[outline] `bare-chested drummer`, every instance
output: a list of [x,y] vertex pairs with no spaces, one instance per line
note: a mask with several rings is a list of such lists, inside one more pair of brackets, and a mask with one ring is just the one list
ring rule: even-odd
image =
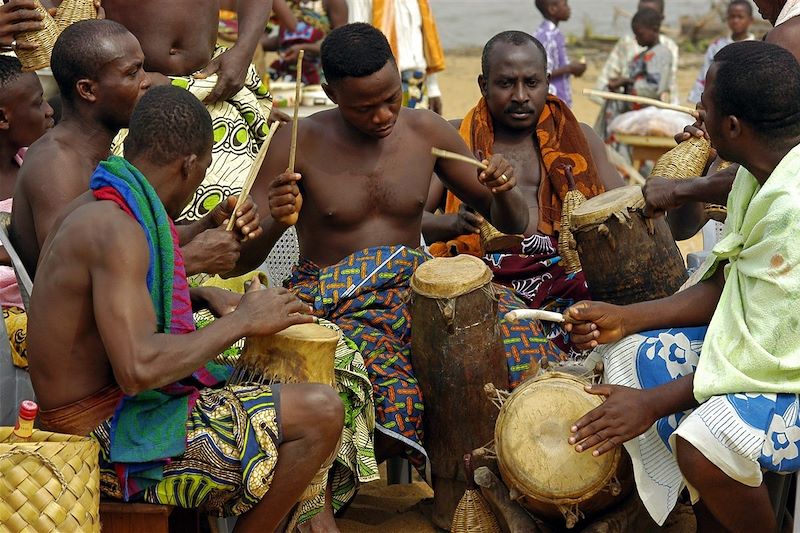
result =
[[[135,104],[152,83],[143,68],[144,56],[136,38],[121,25],[109,20],[92,20],[74,24],[61,33],[53,52],[50,66],[59,85],[63,104],[62,121],[28,149],[15,189],[11,231],[13,240],[30,273],[34,274],[41,246],[54,223],[69,203],[87,190],[90,176],[99,162],[108,156],[112,141],[121,128],[126,128]],[[187,248],[187,269],[190,273],[205,272],[226,272],[234,266],[239,256],[240,243],[235,235],[218,228],[228,216],[231,203],[227,203],[196,224],[180,227],[182,245],[194,240]],[[245,209],[249,212],[237,222],[237,228],[246,235],[257,216],[249,202]]]
[[[301,259],[288,285],[303,300],[314,305],[314,312],[337,323],[362,351],[375,394],[377,414],[376,451],[380,460],[405,450],[417,466],[423,462],[422,401],[410,358],[410,316],[405,304],[410,279],[416,267],[430,257],[420,249],[421,216],[434,169],[445,184],[504,232],[523,232],[528,223],[528,208],[516,184],[513,167],[499,154],[491,158],[488,169],[480,174],[469,164],[432,157],[432,146],[471,156],[466,146],[449,123],[431,111],[402,108],[401,77],[385,36],[367,24],[351,24],[333,30],[322,43],[322,64],[328,83],[324,90],[339,107],[302,120],[299,127],[296,174],[286,173],[291,129],[279,129],[252,193],[256,202],[269,203],[272,217],[281,218],[298,210],[297,194],[302,193],[303,202],[297,225]],[[519,383],[542,357],[561,358],[563,354],[543,338],[538,321],[512,327],[503,322],[511,383]],[[523,306],[507,289],[498,290],[501,311]],[[277,222],[267,229],[268,237],[274,239],[288,227]]]
[[171,216],[175,217],[204,176],[211,159],[212,131],[210,116],[196,98],[181,89],[160,86],[144,97],[134,113],[125,149],[127,159],[112,157],[102,162],[92,177],[91,190],[47,239],[30,307],[30,373],[41,409],[41,426],[60,432],[92,436],[100,442],[104,492],[128,500],[174,505],[239,516],[237,531],[275,531],[338,442],[342,427],[343,407],[332,387],[315,384],[270,385],[223,385],[223,367],[209,363],[224,348],[244,336],[273,334],[292,324],[312,322],[308,307],[284,289],[262,289],[257,281],[232,310],[207,327],[194,331],[191,304],[207,305],[189,291]]

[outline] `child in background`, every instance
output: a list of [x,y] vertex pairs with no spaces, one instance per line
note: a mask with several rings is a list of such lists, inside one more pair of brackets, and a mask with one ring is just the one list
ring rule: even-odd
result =
[[749,32],[750,27],[753,22],[753,13],[752,6],[748,0],[733,0],[729,4],[727,12],[727,23],[731,33],[727,36],[718,39],[711,43],[705,55],[705,59],[693,88],[688,98],[689,103],[698,104],[705,86],[705,77],[715,55],[723,48],[731,43],[746,40],[755,40],[755,35]]
[[547,71],[551,75],[550,86],[550,93],[558,97],[570,107],[572,103],[572,97],[570,83],[570,76],[581,77],[586,69],[585,63],[577,62],[570,63],[566,51],[566,45],[563,33],[559,30],[558,23],[569,20],[571,11],[566,0],[536,0],[535,5],[542,15],[545,18],[533,36],[544,45],[547,56]]

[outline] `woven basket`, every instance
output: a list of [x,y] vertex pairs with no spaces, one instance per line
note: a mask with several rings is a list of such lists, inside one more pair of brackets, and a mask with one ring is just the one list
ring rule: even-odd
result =
[[464,455],[464,461],[467,484],[467,488],[455,511],[450,531],[454,533],[502,533],[497,520],[474,481],[474,471],[471,454]]
[[711,147],[710,142],[705,138],[693,137],[683,142],[663,155],[656,163],[650,175],[664,177],[670,179],[684,179],[702,175],[708,160]]
[[59,33],[72,24],[83,20],[96,19],[97,13],[93,0],[64,0],[59,7],[55,19]]
[[39,0],[34,0],[36,7],[35,9],[42,14],[43,18],[42,23],[44,27],[40,30],[21,33],[15,36],[18,42],[24,42],[39,45],[35,50],[17,50],[16,54],[22,65],[25,72],[29,72],[48,67],[50,63],[50,59],[52,51],[59,34],[58,26],[53,18],[42,6]]
[[99,487],[98,444],[91,438],[35,430],[30,440],[26,442],[12,443],[3,442],[12,434],[12,428],[0,426],[0,523],[2,531],[13,533],[31,533],[72,532],[91,533],[100,531],[99,508],[100,491]]
[[502,233],[485,220],[479,227],[480,231],[481,245],[485,253],[490,253],[513,248],[521,244],[525,237],[521,235],[511,235]]
[[565,172],[569,186],[569,190],[566,194],[562,206],[561,221],[558,240],[558,248],[561,259],[560,263],[569,275],[581,271],[581,266],[576,244],[571,231],[570,224],[571,215],[573,211],[587,200],[586,198],[576,187],[571,167],[567,166]]

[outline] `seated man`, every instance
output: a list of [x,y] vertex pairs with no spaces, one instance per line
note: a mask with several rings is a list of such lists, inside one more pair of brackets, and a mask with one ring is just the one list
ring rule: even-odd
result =
[[[598,351],[605,363],[605,375],[610,384],[592,386],[588,391],[608,397],[604,403],[577,422],[569,440],[579,452],[595,448],[593,454],[602,454],[625,442],[633,460],[638,490],[654,520],[664,522],[685,482],[689,486],[697,512],[699,531],[776,531],[776,521],[762,477],[762,469],[781,472],[800,471],[800,422],[797,415],[800,402],[800,353],[794,338],[800,318],[796,304],[800,291],[800,261],[795,240],[800,230],[800,124],[799,120],[800,65],[788,51],[775,45],[756,41],[733,43],[718,53],[708,73],[703,97],[708,133],[721,158],[741,164],[728,201],[728,224],[724,236],[701,271],[703,281],[668,298],[621,307],[597,302],[578,303],[567,314],[580,323],[568,326],[576,343],[587,349],[625,339]],[[765,79],[774,80],[768,87],[758,81]]]
[[209,512],[240,515],[237,531],[275,531],[336,445],[342,428],[343,410],[336,393],[329,386],[310,384],[276,386],[222,383],[223,367],[210,362],[220,351],[243,336],[273,334],[293,324],[312,322],[308,307],[282,288],[261,290],[257,280],[235,308],[204,329],[194,331],[190,295],[177,236],[172,221],[203,178],[211,158],[212,130],[210,117],[197,99],[178,88],[160,87],[145,95],[131,118],[131,133],[126,141],[126,159],[113,157],[101,163],[92,177],[91,191],[49,236],[43,252],[30,310],[30,373],[40,405],[40,424],[50,430],[92,436],[100,442],[104,492],[128,500],[201,508]]
[[[468,163],[432,158],[432,146],[468,155],[469,151],[454,129],[432,111],[403,108],[401,79],[386,37],[372,26],[356,22],[333,30],[322,43],[322,63],[328,84],[323,86],[338,108],[317,113],[299,123],[296,174],[285,171],[291,138],[289,127],[278,131],[253,189],[254,199],[270,207],[274,220],[298,213],[297,227],[301,259],[287,285],[303,300],[314,305],[314,313],[334,321],[362,350],[372,384],[377,408],[376,448],[379,460],[406,450],[418,466],[424,462],[422,400],[412,365],[410,350],[409,281],[416,267],[430,257],[419,249],[422,213],[433,170],[462,198],[501,229],[511,233],[525,231],[529,217],[522,194],[516,189],[512,166],[497,154],[487,161],[489,168],[479,174]],[[545,340],[539,322],[525,321],[513,326],[502,322],[511,383],[515,385],[536,369],[539,358],[562,359],[565,355]],[[284,222],[266,221],[263,255],[251,258],[256,265],[287,226]],[[508,289],[497,288],[501,312],[524,306]],[[302,210],[297,199],[302,190]]]
[[[59,85],[63,104],[63,118],[56,127],[46,133],[27,153],[14,194],[14,209],[12,215],[11,237],[30,274],[34,276],[41,246],[54,223],[69,203],[87,190],[90,176],[99,162],[108,156],[112,140],[122,127],[127,127],[134,105],[151,84],[149,77],[142,68],[144,57],[137,39],[121,25],[109,20],[89,20],[70,25],[59,37],[51,58],[52,73]],[[246,208],[247,214],[238,219],[236,233],[227,232],[221,227],[235,204],[235,198],[229,198],[228,202],[195,224],[179,227],[182,245],[187,245],[187,269],[190,274],[201,272],[226,272],[234,266],[239,255],[240,241],[257,227],[257,214],[250,203]],[[59,169],[55,180],[53,168]]]
[[[511,287],[533,308],[551,307],[562,310],[576,301],[590,297],[582,273],[568,274],[560,263],[557,244],[563,198],[568,190],[564,166],[571,165],[578,189],[588,198],[623,184],[618,172],[609,164],[603,143],[589,126],[578,122],[565,104],[555,96],[548,96],[548,79],[545,53],[541,44],[530,35],[516,31],[507,31],[494,36],[483,49],[482,74],[477,78],[483,96],[478,103],[457,126],[463,139],[472,150],[488,155],[497,152],[508,154],[529,209],[529,223],[524,232],[526,239],[519,248],[486,255],[485,260],[494,272],[494,281]],[[423,233],[433,255],[442,256],[451,254],[446,242],[456,239],[460,252],[481,256],[483,252],[477,232],[480,221],[477,215],[468,211],[452,193],[447,193],[445,215],[424,214]],[[434,180],[427,209],[432,212],[441,204],[444,189],[438,180]],[[567,347],[563,333],[559,327],[553,335],[563,350]]]
[[[0,56],[0,151],[3,155],[0,165],[0,212],[12,212],[12,196],[25,149],[33,143],[53,126],[53,110],[44,99],[42,87],[35,73],[23,73],[21,63],[13,56]],[[11,260],[7,252],[0,247],[0,302],[11,348],[12,361],[17,366],[23,368],[27,366],[26,353],[26,332],[27,317]]]

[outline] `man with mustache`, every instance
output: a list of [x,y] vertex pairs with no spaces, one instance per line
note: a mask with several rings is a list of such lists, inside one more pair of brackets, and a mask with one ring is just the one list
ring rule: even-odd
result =
[[[589,126],[578,122],[565,103],[557,97],[548,95],[549,78],[545,51],[540,42],[525,32],[507,31],[494,36],[483,49],[482,72],[478,79],[482,95],[477,105],[456,126],[471,149],[486,156],[499,152],[506,154],[515,169],[529,209],[529,221],[522,246],[486,256],[487,262],[494,272],[496,281],[510,286],[533,307],[539,308],[554,304],[559,307],[589,296],[582,273],[568,274],[559,263],[557,240],[560,224],[562,202],[568,189],[564,166],[570,166],[578,188],[587,198],[622,185],[622,180],[607,158],[604,144]],[[482,256],[483,252],[477,233],[482,220],[481,216],[467,209],[452,193],[448,193],[444,215],[436,216],[426,212],[423,227],[426,242],[433,242],[431,253],[438,256],[450,254],[454,245],[459,252]],[[429,195],[428,212],[440,206],[444,190],[437,179]],[[554,332],[555,342],[566,350],[567,346],[565,335]]]

